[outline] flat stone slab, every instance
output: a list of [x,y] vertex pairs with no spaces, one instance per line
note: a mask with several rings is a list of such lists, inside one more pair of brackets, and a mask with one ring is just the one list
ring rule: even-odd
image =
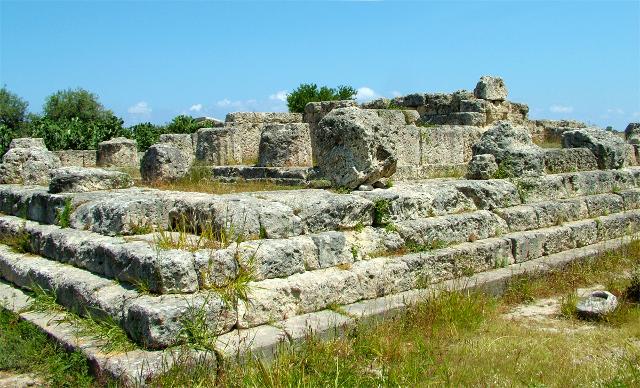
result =
[[133,186],[133,181],[129,175],[120,171],[108,170],[97,168],[73,167],[63,167],[52,171],[52,177],[49,186],[49,192],[54,194],[58,193],[67,192],[74,193],[128,188]]

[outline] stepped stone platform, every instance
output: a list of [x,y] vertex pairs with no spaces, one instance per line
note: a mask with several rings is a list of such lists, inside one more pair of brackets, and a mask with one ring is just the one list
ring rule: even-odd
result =
[[[442,287],[482,287],[497,293],[512,274],[552,267],[622,245],[637,235],[640,227],[640,166],[613,170],[578,171],[532,177],[487,180],[441,179],[397,182],[393,187],[345,194],[319,189],[307,189],[218,195],[138,188],[52,194],[43,186],[0,185],[0,293],[23,296],[3,298],[5,307],[25,298],[29,291],[44,290],[54,295],[58,304],[77,315],[116,322],[139,347],[139,352],[157,360],[176,346],[190,342],[185,333],[187,322],[199,322],[202,330],[216,337],[215,351],[221,357],[236,358],[250,353],[269,357],[280,343],[295,343],[311,332],[323,335],[337,335],[360,320],[394,312]],[[134,369],[125,371],[105,362],[98,362],[114,374],[125,373],[130,381],[138,381]],[[41,320],[35,313],[23,313],[25,319]]]

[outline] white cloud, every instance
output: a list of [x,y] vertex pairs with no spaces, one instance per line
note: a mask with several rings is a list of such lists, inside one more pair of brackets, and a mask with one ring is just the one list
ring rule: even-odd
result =
[[573,112],[573,107],[571,106],[555,105],[553,105],[549,107],[549,111],[550,111],[554,113],[569,113]]
[[372,100],[380,97],[374,90],[368,87],[361,87],[357,89],[356,98],[357,100],[362,102],[365,101],[370,101]]
[[269,98],[271,100],[279,100],[285,102],[287,98],[287,94],[288,94],[286,90],[281,90],[283,91],[279,91],[274,94],[270,95]]
[[231,105],[232,102],[229,100],[225,98],[226,99],[221,100],[216,103],[217,106],[221,107],[225,107]]
[[128,113],[135,115],[149,115],[152,111],[151,107],[149,106],[147,102],[143,101],[141,101],[128,108]]
[[200,112],[202,110],[203,106],[202,104],[193,104],[189,109],[189,111],[198,112]]
[[232,101],[227,98],[216,102],[216,106],[222,108],[233,109],[237,111],[255,111],[258,104],[258,101],[254,99]]
[[613,114],[622,115],[624,114],[624,110],[623,110],[620,108],[611,108],[607,109],[607,111],[608,114]]

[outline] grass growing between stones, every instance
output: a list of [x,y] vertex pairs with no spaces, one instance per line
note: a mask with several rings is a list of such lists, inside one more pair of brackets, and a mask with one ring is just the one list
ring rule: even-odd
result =
[[[158,386],[202,385],[283,387],[288,386],[468,386],[591,386],[630,387],[640,385],[640,307],[625,298],[625,291],[632,282],[627,272],[640,265],[640,242],[627,248],[603,255],[596,260],[572,264],[566,268],[542,276],[526,275],[513,279],[503,297],[495,298],[479,293],[451,292],[418,304],[400,316],[369,324],[361,324],[344,337],[328,341],[310,337],[298,348],[283,347],[275,360],[269,364],[256,360],[240,365],[228,364],[218,369],[219,373],[200,369],[188,371],[181,367],[174,368],[170,374],[155,381]],[[545,297],[571,295],[577,287],[602,284],[619,297],[620,309],[608,319],[598,323],[577,321],[572,315],[557,317],[573,325],[596,325],[590,330],[569,332],[540,330],[506,318],[503,314],[517,305]]]
[[209,168],[203,167],[194,167],[186,177],[172,182],[160,182],[145,184],[148,187],[163,190],[175,191],[196,192],[215,194],[225,194],[249,192],[275,191],[303,189],[303,186],[285,185],[262,181],[248,181],[240,180],[228,183],[216,180],[210,178],[211,172]]

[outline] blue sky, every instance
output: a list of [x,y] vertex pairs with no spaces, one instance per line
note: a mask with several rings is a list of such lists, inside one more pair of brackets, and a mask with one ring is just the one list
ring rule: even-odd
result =
[[360,89],[360,99],[418,92],[449,92],[460,89],[472,89],[482,74],[502,75],[509,89],[509,100],[528,103],[532,118],[575,118],[599,125],[623,129],[629,121],[640,121],[640,1],[545,1],[353,2],[312,2],[92,1],[0,1],[0,82],[30,102],[30,111],[39,112],[46,96],[59,89],[81,87],[99,94],[102,103],[131,124],[140,121],[164,122],[178,114],[206,115],[223,118],[228,111],[269,111],[286,109],[282,96],[304,81],[332,86],[348,84]]

